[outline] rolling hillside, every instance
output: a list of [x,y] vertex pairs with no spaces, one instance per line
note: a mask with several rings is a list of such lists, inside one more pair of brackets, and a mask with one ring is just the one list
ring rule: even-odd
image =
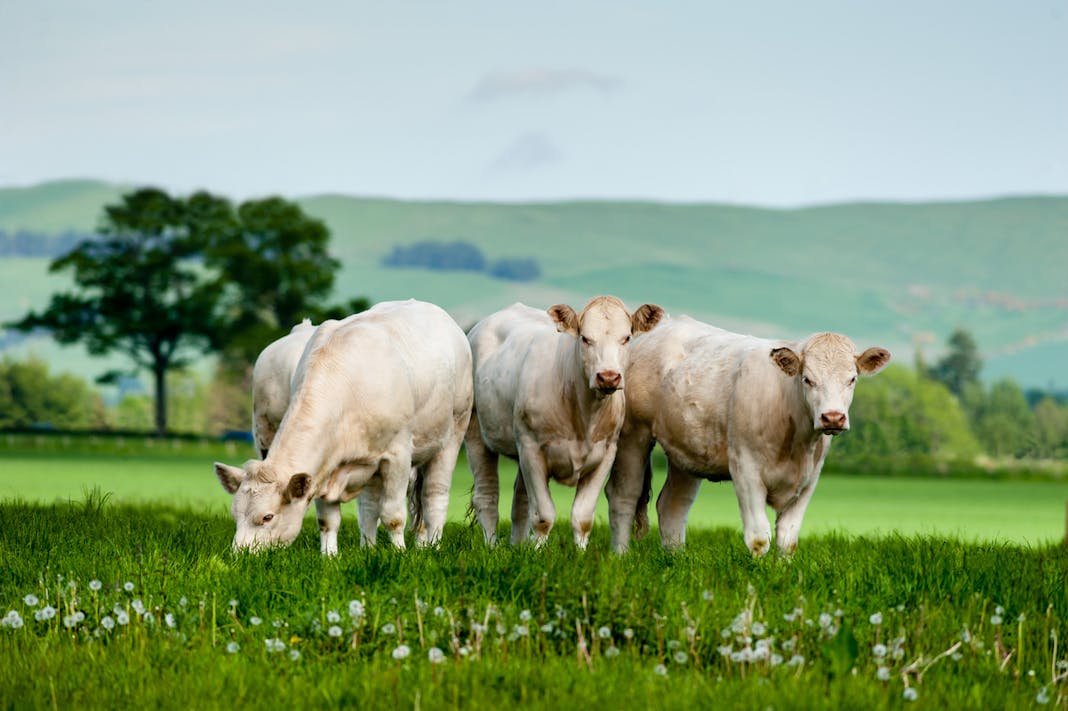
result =
[[[595,293],[615,293],[632,305],[653,300],[676,314],[687,313],[726,327],[762,335],[801,336],[816,330],[838,330],[849,334],[862,346],[876,343],[892,348],[900,360],[911,361],[917,343],[929,359],[936,357],[947,334],[958,325],[972,330],[985,354],[987,379],[1010,375],[1026,386],[1068,386],[1062,363],[1068,362],[1068,197],[1011,198],[961,203],[836,205],[787,210],[720,205],[683,205],[630,202],[580,202],[529,204],[414,202],[318,195],[299,200],[309,212],[324,218],[333,230],[333,250],[345,266],[338,282],[339,296],[367,295],[376,300],[414,296],[442,304],[464,324],[517,299],[540,306],[563,300],[578,306]],[[123,187],[88,181],[74,181],[0,191],[0,230],[31,229],[49,233],[69,229],[92,229],[102,205],[122,193]],[[542,278],[528,283],[507,282],[476,273],[380,268],[379,261],[393,246],[423,240],[464,241],[477,245],[488,258],[533,257],[541,264]],[[21,315],[28,306],[41,306],[61,277],[45,277],[47,259],[0,259],[0,276],[10,296],[0,306],[2,321]],[[75,362],[40,344],[49,357]]]

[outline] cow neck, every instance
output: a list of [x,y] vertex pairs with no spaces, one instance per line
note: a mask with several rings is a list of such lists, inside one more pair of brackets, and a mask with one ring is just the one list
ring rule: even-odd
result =
[[321,483],[323,473],[333,469],[327,459],[326,454],[336,450],[331,441],[335,433],[333,427],[314,429],[301,425],[308,419],[297,417],[290,420],[289,413],[295,409],[291,407],[284,418],[265,462],[270,464],[273,471],[286,479],[295,474],[302,473],[310,475],[317,489]]
[[812,417],[805,406],[803,395],[798,388],[796,378],[800,376],[795,376],[791,378],[784,378],[781,394],[782,401],[789,404],[789,416],[793,424],[794,438],[794,446],[810,451],[814,449],[823,435],[814,429]]
[[593,440],[598,438],[592,436],[605,413],[614,403],[615,395],[599,397],[589,386],[584,373],[578,339],[572,336],[570,345],[558,350],[558,372],[562,373],[562,391],[568,401],[569,410],[575,414],[573,426],[584,439]]

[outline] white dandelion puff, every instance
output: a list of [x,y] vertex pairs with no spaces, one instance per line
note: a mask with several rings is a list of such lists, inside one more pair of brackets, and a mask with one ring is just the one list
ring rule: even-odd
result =
[[634,630],[628,627],[623,630],[623,634],[624,638],[629,640],[634,637]]
[[431,664],[439,664],[445,661],[445,654],[439,647],[433,647],[428,650],[428,659]]
[[341,627],[336,625],[332,625],[328,630],[328,634],[332,637],[337,638],[341,637],[342,633]]
[[915,701],[918,697],[918,693],[915,687],[908,687],[903,690],[902,697],[904,700],[911,702]]
[[115,625],[115,621],[109,616],[104,616],[100,621],[100,625],[106,630],[112,630]]
[[832,616],[828,613],[824,612],[819,615],[818,621],[820,627],[825,629],[829,628],[833,620]]
[[402,660],[406,658],[410,655],[411,650],[409,646],[404,644],[401,644],[393,650],[392,655],[395,660]]
[[531,611],[524,609],[519,613],[519,617],[520,621],[525,622],[530,621],[532,617]]
[[666,666],[663,664],[659,664],[654,667],[654,673],[659,676],[667,676],[668,671]]
[[679,650],[673,656],[674,661],[678,664],[685,664],[688,658],[686,652]]
[[598,636],[602,639],[607,639],[611,637],[611,629],[607,626],[603,626],[598,629]]
[[381,628],[381,633],[387,635],[392,635],[396,633],[396,626],[392,623],[385,623]]
[[258,626],[262,624],[262,619],[256,616],[254,616],[249,619],[249,624],[252,626]]
[[604,650],[604,656],[609,658],[613,658],[619,655],[620,651],[618,647],[613,645]]
[[89,582],[88,586],[89,586],[90,590],[96,592],[102,590],[102,583],[99,579],[94,579]]
[[132,592],[134,589],[134,585],[132,582],[128,581],[123,584],[123,589],[127,592]]
[[24,596],[23,601],[26,606],[33,607],[38,605],[39,603],[37,596],[31,593]]
[[881,612],[876,612],[869,617],[869,622],[873,625],[878,626],[882,624],[883,620],[883,616]]
[[884,644],[878,643],[872,647],[872,652],[873,656],[880,659],[886,656],[887,652],[887,648]]
[[125,625],[129,624],[130,619],[128,613],[124,610],[119,609],[116,613],[116,620],[119,625]]
[[240,651],[240,645],[236,641],[232,641],[227,644],[226,650],[229,654],[235,654]]
[[1002,617],[996,614],[990,617],[990,621],[991,625],[996,626],[1000,626],[1003,621]]
[[879,666],[876,672],[876,676],[878,680],[883,681],[888,681],[890,678],[890,671],[889,667],[883,666]]
[[1035,698],[1035,702],[1040,705],[1044,705],[1048,703],[1050,699],[1047,688],[1043,686],[1039,691]]
[[289,653],[289,657],[292,661],[296,661],[300,659],[301,655],[300,651],[296,649],[291,649]]
[[326,618],[329,623],[335,624],[340,622],[341,618],[340,614],[335,610],[331,610],[326,613]]
[[444,608],[440,606],[436,606],[433,610],[434,617],[443,617],[445,612]]

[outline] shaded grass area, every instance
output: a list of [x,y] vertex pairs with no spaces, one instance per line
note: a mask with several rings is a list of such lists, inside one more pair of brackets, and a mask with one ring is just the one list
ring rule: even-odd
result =
[[[360,550],[355,526],[342,528],[339,559],[322,559],[312,521],[292,547],[254,556],[228,553],[232,524],[227,516],[162,505],[121,505],[93,496],[81,501],[48,505],[0,504],[0,612],[16,611],[23,623],[0,628],[0,706],[9,708],[153,706],[172,708],[239,706],[270,701],[300,708],[344,704],[373,708],[478,708],[520,703],[537,708],[579,704],[622,707],[901,708],[906,687],[916,691],[918,708],[1030,708],[1040,696],[1064,709],[1066,654],[1053,641],[1068,631],[1068,552],[1061,546],[1028,547],[912,537],[810,536],[795,557],[752,559],[733,529],[693,530],[686,549],[672,555],[648,538],[622,558],[609,553],[607,530],[596,527],[589,551],[581,553],[559,534],[541,551],[529,546],[486,548],[477,529],[450,523],[439,549],[396,551],[384,545]],[[34,619],[47,604],[57,610],[50,619]],[[432,664],[429,650],[437,647],[444,661]]]

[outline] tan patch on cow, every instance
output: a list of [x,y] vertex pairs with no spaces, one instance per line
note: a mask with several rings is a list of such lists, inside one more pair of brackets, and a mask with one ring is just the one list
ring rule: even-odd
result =
[[868,349],[856,357],[858,372],[862,374],[874,374],[883,368],[891,360],[891,354],[887,349],[879,347],[873,347]]
[[660,306],[653,304],[644,304],[634,311],[634,313],[631,318],[632,328],[632,333],[642,333],[647,332],[654,328],[660,321],[664,314],[664,310]]
[[569,333],[573,335],[578,335],[579,325],[580,321],[574,310],[568,304],[557,304],[549,308],[547,312],[550,317],[555,323],[558,331],[564,333]]
[[786,347],[772,349],[770,356],[773,362],[787,375],[791,377],[795,376],[801,371],[801,359],[794,351]]
[[592,522],[584,521],[580,522],[579,529],[581,535],[587,537],[590,535],[592,528]]

